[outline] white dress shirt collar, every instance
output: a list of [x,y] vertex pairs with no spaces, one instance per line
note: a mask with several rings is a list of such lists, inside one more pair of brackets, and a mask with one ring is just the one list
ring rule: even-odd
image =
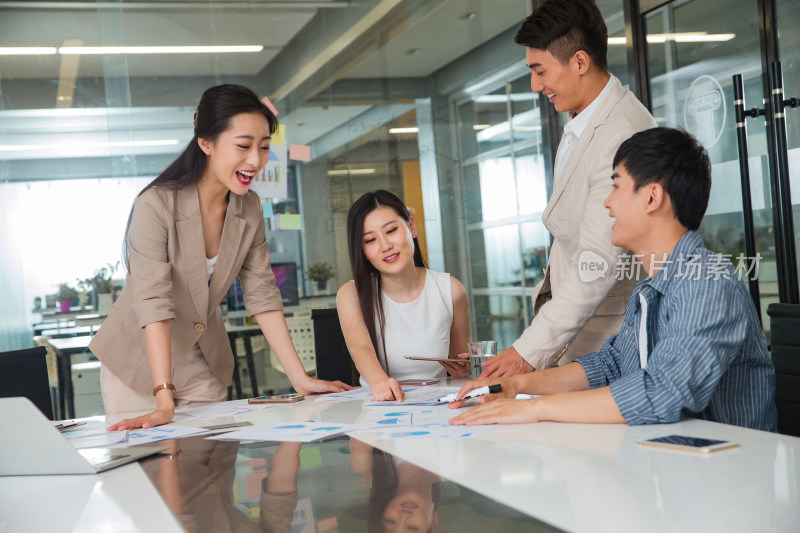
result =
[[565,126],[565,130],[569,130],[574,135],[575,139],[578,139],[588,125],[595,110],[599,107],[599,103],[610,91],[613,82],[616,78],[612,75],[610,75],[609,79],[602,91],[582,112],[576,115],[572,115],[570,119]]

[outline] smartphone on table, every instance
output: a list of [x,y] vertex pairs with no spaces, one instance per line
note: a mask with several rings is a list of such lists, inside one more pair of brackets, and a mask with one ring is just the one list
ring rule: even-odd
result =
[[252,404],[261,403],[291,403],[303,400],[304,399],[304,395],[297,393],[288,393],[290,394],[272,395],[262,396],[248,399],[248,403]]
[[637,441],[637,445],[650,446],[703,453],[707,453],[739,447],[739,444],[730,441],[702,438],[680,435],[667,435],[669,436],[660,437],[641,441]]

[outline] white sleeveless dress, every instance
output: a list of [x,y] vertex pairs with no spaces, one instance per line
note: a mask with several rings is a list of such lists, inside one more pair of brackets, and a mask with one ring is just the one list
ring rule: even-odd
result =
[[[381,293],[385,319],[385,345],[388,356],[388,375],[399,380],[413,378],[438,378],[446,376],[446,372],[438,362],[416,361],[405,359],[406,355],[434,357],[448,357],[450,342],[450,332],[453,321],[453,308],[450,274],[436,272],[426,269],[425,283],[422,292],[415,300],[405,303],[399,303],[390,299],[385,293]],[[376,315],[376,325],[378,345],[378,358],[385,371],[386,366],[378,323]],[[369,386],[362,376],[361,386]]]

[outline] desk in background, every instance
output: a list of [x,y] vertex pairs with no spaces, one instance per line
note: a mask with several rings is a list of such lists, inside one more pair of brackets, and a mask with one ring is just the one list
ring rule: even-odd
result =
[[88,345],[92,338],[89,334],[84,336],[61,338],[48,340],[47,343],[52,347],[56,354],[57,359],[59,394],[59,412],[63,418],[75,418],[74,395],[71,370],[72,366],[72,356],[88,350]]
[[93,326],[79,326],[51,329],[43,329],[40,334],[42,336],[48,337],[52,339],[92,335],[100,329],[100,325],[95,325]]

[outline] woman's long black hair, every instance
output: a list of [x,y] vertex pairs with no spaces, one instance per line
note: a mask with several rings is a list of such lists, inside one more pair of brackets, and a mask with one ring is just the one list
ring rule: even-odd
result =
[[[243,113],[260,113],[267,119],[270,133],[274,134],[278,128],[278,120],[274,114],[258,97],[253,91],[244,86],[232,84],[224,84],[209,88],[203,94],[194,115],[194,135],[182,153],[159,175],[140,192],[137,197],[152,187],[161,187],[179,190],[200,180],[204,174],[207,166],[207,157],[198,144],[199,137],[213,142],[229,128],[233,117]],[[129,252],[127,237],[133,211],[132,207],[127,223],[123,245],[123,264],[129,269]]]
[[[383,515],[389,502],[396,496],[399,482],[394,457],[387,453],[374,447],[373,452],[373,463],[369,504],[367,529],[368,533],[380,533],[384,531],[383,522]],[[431,496],[435,511],[439,508],[442,494],[441,481],[431,485]]]
[[[362,239],[364,220],[373,210],[383,206],[392,208],[406,223],[410,222],[411,216],[407,208],[395,194],[385,190],[378,190],[364,194],[355,201],[348,212],[347,223],[348,247],[352,273],[364,320],[376,353],[379,354],[374,316],[378,315],[378,325],[382,339],[385,371],[389,374],[389,365],[386,355],[384,338],[385,334],[385,320],[381,297],[381,281],[379,273],[364,255]],[[414,236],[414,264],[418,267],[426,267],[416,236]]]

